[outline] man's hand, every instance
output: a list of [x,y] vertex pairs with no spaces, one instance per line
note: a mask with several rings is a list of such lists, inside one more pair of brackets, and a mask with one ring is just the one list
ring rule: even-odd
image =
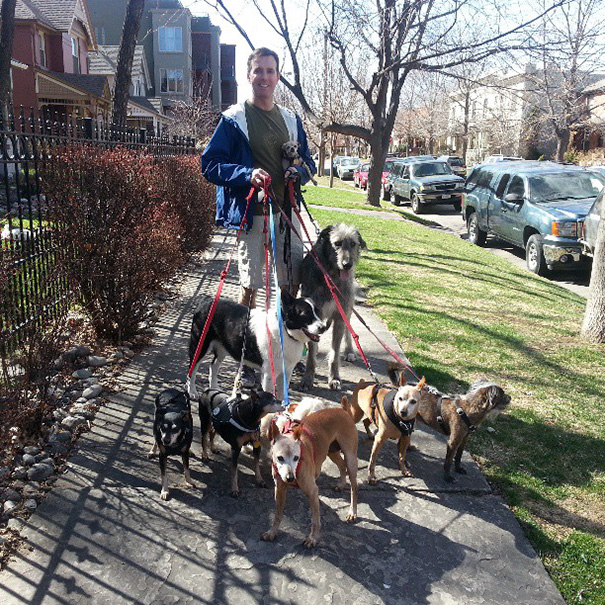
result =
[[251,177],[251,184],[255,189],[259,189],[263,187],[268,187],[271,183],[271,178],[269,174],[262,169],[258,168],[253,170]]

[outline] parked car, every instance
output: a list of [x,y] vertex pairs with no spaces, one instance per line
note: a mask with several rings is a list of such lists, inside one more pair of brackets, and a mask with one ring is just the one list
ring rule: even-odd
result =
[[584,219],[605,183],[602,176],[579,167],[562,165],[549,162],[527,161],[476,166],[468,176],[462,198],[462,215],[467,225],[469,240],[478,245],[484,245],[488,233],[526,250],[526,262],[529,270],[540,275],[545,275],[549,270],[557,268],[578,268],[582,262],[582,244],[579,240],[578,222]]
[[438,161],[445,161],[449,165],[453,172],[455,174],[462,177],[466,177],[466,166],[462,157],[453,155],[444,155],[437,158]]
[[347,157],[342,157],[336,166],[336,169],[338,176],[341,180],[353,179],[353,174],[360,162],[359,158]]
[[603,198],[605,195],[605,189],[603,189],[591,207],[585,218],[580,225],[580,241],[583,247],[582,251],[587,257],[593,257],[596,245],[597,233],[601,216],[601,210],[603,203]]
[[370,166],[370,162],[361,162],[355,170],[353,176],[354,186],[363,189],[367,189],[368,178]]
[[506,156],[502,154],[493,154],[484,159],[483,164],[492,164],[501,162],[516,161],[524,161],[524,158],[520,157],[512,156]]
[[400,205],[403,200],[409,200],[414,213],[419,214],[423,212],[426,205],[432,203],[451,202],[458,211],[460,209],[461,195],[464,185],[464,179],[454,174],[446,162],[421,160],[410,161],[404,159],[395,162],[382,189],[382,199],[386,201],[392,200],[393,204]]

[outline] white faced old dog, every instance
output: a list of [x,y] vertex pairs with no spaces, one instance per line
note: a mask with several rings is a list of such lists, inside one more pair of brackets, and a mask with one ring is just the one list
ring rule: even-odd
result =
[[[366,248],[366,244],[359,232],[355,227],[343,223],[329,226],[323,229],[313,247],[319,261],[340,291],[340,300],[347,317],[351,317],[355,301],[356,289],[354,282],[354,274],[361,250]],[[321,317],[330,325],[333,321],[332,346],[328,357],[329,373],[328,383],[331,390],[339,390],[341,386],[339,371],[340,365],[340,347],[344,334],[346,343],[344,353],[346,361],[354,361],[355,357],[351,336],[341,316],[323,276],[311,253],[305,256],[302,265],[301,295],[312,299],[318,307]],[[310,342],[306,368],[301,385],[302,390],[312,389],[316,368],[317,344]]]
[[[248,322],[248,308],[244,305],[224,299],[218,302],[214,316],[189,382],[188,389],[189,395],[194,399],[198,398],[195,380],[198,369],[205,355],[209,352],[214,356],[210,366],[209,381],[210,387],[214,389],[218,388],[218,371],[223,360],[228,354],[239,363],[244,349],[244,365],[261,370],[261,381],[262,389],[267,392],[272,391],[267,325],[270,333],[273,364],[276,376],[276,394],[279,399],[283,399],[284,386],[278,322],[276,308],[271,308],[268,314],[262,309],[251,309]],[[321,319],[313,301],[305,298],[295,298],[285,292],[281,295],[286,384],[289,384],[293,368],[302,357],[304,345],[308,342],[318,342],[321,334],[327,329],[325,322]],[[203,301],[194,316],[192,326],[189,347],[190,364],[192,362],[212,303],[211,298]]]

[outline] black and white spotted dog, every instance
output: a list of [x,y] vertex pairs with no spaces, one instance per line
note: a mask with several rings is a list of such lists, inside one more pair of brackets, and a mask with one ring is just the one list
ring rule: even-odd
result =
[[[251,309],[248,322],[248,308],[244,305],[222,298],[218,303],[198,360],[195,366],[188,384],[188,392],[192,399],[198,398],[195,380],[200,364],[209,351],[213,356],[209,374],[209,386],[214,389],[218,388],[218,373],[222,362],[227,354],[239,362],[244,349],[244,365],[260,370],[262,389],[267,392],[272,391],[267,324],[269,329],[276,383],[276,394],[279,399],[283,399],[284,383],[278,321],[276,309],[272,307],[268,314],[262,309]],[[281,293],[282,308],[283,334],[286,384],[289,384],[294,366],[301,360],[304,347],[307,342],[318,342],[321,334],[327,329],[313,300],[305,298],[295,298],[287,293]],[[189,344],[190,363],[192,363],[212,302],[211,298],[203,301],[194,316]]]
[[[341,223],[329,226],[323,229],[313,247],[319,261],[340,291],[340,301],[349,320],[354,307],[356,292],[354,276],[361,250],[366,248],[366,244],[356,227]],[[340,314],[329,288],[326,283],[323,275],[311,253],[305,256],[302,264],[301,295],[312,299],[317,306],[321,316],[329,325],[333,323],[331,351],[328,356],[329,375],[328,382],[330,389],[339,390],[341,386],[339,371],[340,367],[340,350],[343,334],[345,338],[345,347],[344,356],[347,361],[355,361],[355,356],[351,336]],[[302,390],[312,389],[316,370],[317,344],[310,341],[306,368],[301,385]]]

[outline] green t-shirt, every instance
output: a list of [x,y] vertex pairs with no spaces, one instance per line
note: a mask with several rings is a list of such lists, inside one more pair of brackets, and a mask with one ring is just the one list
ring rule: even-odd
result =
[[[266,171],[271,177],[272,186],[279,205],[283,205],[284,187],[284,169],[282,163],[282,145],[290,139],[289,134],[282,115],[276,104],[271,111],[263,110],[246,101],[245,110],[249,139],[254,161],[254,168],[260,168]],[[262,214],[263,210],[262,204],[256,204],[254,210],[257,215]]]

